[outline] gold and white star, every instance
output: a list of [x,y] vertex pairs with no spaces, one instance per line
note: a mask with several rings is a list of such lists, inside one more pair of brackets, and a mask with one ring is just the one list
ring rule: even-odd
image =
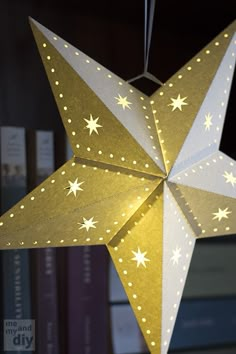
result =
[[171,260],[173,263],[173,265],[177,264],[178,266],[179,262],[179,259],[182,257],[181,252],[181,248],[176,247],[176,249],[172,251],[173,255],[171,258]]
[[213,125],[212,123],[212,119],[213,117],[209,112],[206,116],[205,114],[205,121],[204,123],[206,132],[207,130],[209,131],[211,126]]
[[131,252],[136,256],[131,259],[132,260],[133,260],[137,262],[137,266],[138,268],[141,264],[142,265],[146,268],[146,263],[144,262],[148,262],[150,261],[149,259],[145,257],[147,253],[148,252],[141,252],[139,247],[137,252],[133,251]]
[[64,189],[69,189],[68,194],[67,192],[67,196],[72,193],[73,193],[76,198],[77,192],[78,191],[83,191],[83,189],[79,187],[84,183],[84,181],[82,182],[78,182],[78,178],[76,178],[76,180],[74,182],[68,181],[69,182],[69,186]]
[[187,99],[187,97],[181,98],[180,94],[177,95],[179,96],[175,99],[176,98],[171,98],[172,103],[171,103],[167,106],[173,106],[172,111],[174,111],[178,108],[181,112],[182,110],[182,106],[187,105],[189,104],[187,102],[183,102]]
[[82,226],[78,229],[81,229],[85,228],[87,232],[88,231],[89,231],[90,228],[96,228],[95,224],[99,221],[94,221],[94,219],[93,221],[94,217],[92,217],[89,219],[87,219],[83,217],[83,223],[77,223]]
[[214,215],[213,219],[212,217],[213,220],[218,219],[218,221],[221,221],[223,218],[228,219],[228,214],[229,214],[233,213],[227,209],[229,209],[228,207],[223,210],[220,208],[218,208],[218,212],[212,213]]
[[83,119],[88,123],[87,126],[85,128],[89,129],[89,135],[91,135],[94,131],[97,135],[98,133],[97,128],[101,128],[103,126],[98,124],[97,123],[97,122],[99,118],[98,116],[96,119],[93,119],[92,113],[91,115],[90,113],[90,118],[89,120],[85,118]]
[[125,110],[125,108],[131,109],[130,105],[133,104],[127,100],[127,95],[126,97],[122,97],[119,93],[118,95],[120,97],[116,97],[114,98],[118,101],[117,104],[122,106],[123,110]]
[[233,188],[236,183],[236,178],[231,171],[230,173],[226,171],[225,172],[223,176],[224,178],[225,176],[226,181],[224,182],[229,183],[231,183],[232,187],[233,185]]

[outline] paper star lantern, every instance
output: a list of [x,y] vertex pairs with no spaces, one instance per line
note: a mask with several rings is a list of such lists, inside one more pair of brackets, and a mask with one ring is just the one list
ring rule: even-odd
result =
[[156,354],[167,352],[196,238],[232,234],[236,232],[235,216],[236,212],[236,163],[219,150],[219,146],[235,62],[236,48],[235,23],[233,23],[149,98],[32,19],[32,27],[45,68],[75,156],[0,219],[1,235],[0,244],[1,248],[37,247],[106,244],[120,277],[151,353]]

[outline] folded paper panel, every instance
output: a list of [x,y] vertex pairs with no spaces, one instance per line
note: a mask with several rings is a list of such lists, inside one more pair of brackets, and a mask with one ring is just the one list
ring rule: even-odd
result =
[[72,46],[36,22],[32,20],[32,27],[35,37],[54,95],[74,152],[76,156],[132,168],[154,174],[163,172],[164,168],[160,146],[157,135],[154,119],[149,101],[147,97]]
[[162,257],[163,211],[163,185],[161,185],[152,194],[137,212],[117,235],[108,245],[108,249],[110,253],[130,302],[151,353],[154,354],[160,353],[161,343],[162,285]]
[[171,175],[174,175],[178,172],[192,165],[207,156],[218,150],[220,144],[229,96],[234,72],[236,56],[236,35],[233,36],[216,74],[211,84],[191,129],[177,158],[171,171]]
[[173,185],[172,183],[171,189],[177,200],[180,198],[188,203],[189,214],[185,214],[188,221],[193,218],[194,221],[198,226],[201,231],[197,236],[202,237],[218,236],[227,235],[231,235],[236,233],[236,225],[235,221],[236,209],[236,203],[235,198],[228,197],[210,192],[205,191],[181,185]]
[[181,299],[193,252],[195,244],[195,234],[193,230],[184,215],[178,203],[175,199],[168,185],[165,183],[164,190],[164,201],[163,240],[163,257],[162,302],[162,342],[161,353],[166,354],[169,346]]
[[230,197],[236,197],[236,191],[235,187],[236,183],[236,165],[235,161],[223,153],[218,151],[207,157],[195,164],[174,176],[169,176],[169,181],[180,184],[222,195]]
[[[189,132],[198,114],[199,110],[203,103],[206,95],[221,63],[225,53],[230,43],[236,29],[236,21],[235,21],[202,50],[171,78],[165,84],[165,85],[152,95],[151,100],[153,110],[156,121],[159,137],[163,151],[164,160],[166,165],[167,172],[170,171]],[[200,145],[204,144],[200,142],[200,137],[198,141]],[[221,90],[221,86],[217,89]],[[219,139],[216,143],[219,144]]]
[[0,227],[1,233],[0,248],[9,248],[25,247],[23,248],[54,246],[66,246],[82,244],[103,244],[108,242],[130,218],[161,181],[160,179],[139,177],[119,172],[78,163],[73,159],[68,162],[19,203],[1,217]]

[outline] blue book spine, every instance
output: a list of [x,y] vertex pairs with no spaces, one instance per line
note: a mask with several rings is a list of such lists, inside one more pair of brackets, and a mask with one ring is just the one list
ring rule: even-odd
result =
[[230,298],[220,298],[197,299],[191,300],[182,300],[179,312],[177,318],[170,346],[171,350],[178,350],[196,348],[216,347],[234,345],[236,344],[236,297]]

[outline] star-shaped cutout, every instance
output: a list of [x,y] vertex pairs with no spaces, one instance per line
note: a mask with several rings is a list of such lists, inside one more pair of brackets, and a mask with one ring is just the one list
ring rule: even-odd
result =
[[221,208],[218,208],[218,212],[214,212],[213,215],[214,215],[213,220],[218,219],[216,220],[221,221],[223,218],[228,219],[228,215],[232,213],[233,212],[229,211],[229,208],[225,208],[223,211]]
[[182,257],[181,252],[181,248],[175,247],[177,248],[172,251],[173,255],[171,258],[171,260],[173,263],[173,265],[177,264],[178,266],[179,262],[179,259]]
[[118,96],[120,97],[115,97],[116,101],[117,99],[117,104],[122,106],[123,110],[127,109],[125,108],[131,109],[130,105],[132,104],[132,103],[128,101],[127,96],[126,97],[122,97],[119,93]]
[[93,114],[90,114],[90,118],[89,120],[85,118],[84,119],[87,123],[86,127],[85,128],[89,129],[89,135],[91,135],[94,131],[97,135],[98,133],[98,132],[97,128],[101,128],[103,126],[97,123],[99,119],[99,118],[98,116],[95,120],[92,115]]
[[131,252],[136,256],[131,259],[137,262],[137,267],[139,267],[141,265],[145,267],[146,269],[146,262],[147,262],[151,261],[149,259],[145,257],[147,253],[148,252],[141,252],[141,251],[139,247],[137,252],[133,251]]
[[94,217],[92,217],[89,219],[87,219],[83,217],[83,223],[77,223],[82,226],[78,229],[84,229],[85,227],[86,231],[89,231],[91,227],[92,228],[96,228],[95,224],[99,221],[94,221],[94,219],[93,221]]
[[207,131],[209,131],[211,126],[213,125],[212,123],[212,119],[213,117],[209,112],[206,116],[205,114],[205,121],[204,123],[206,132]]
[[[227,102],[230,89],[225,95],[224,88],[232,82],[233,70],[225,72],[225,65],[235,66],[235,57],[231,56],[235,48],[235,22],[216,38],[210,47],[210,55],[206,55],[206,48],[197,55],[201,64],[194,58],[149,98],[122,80],[122,95],[117,96],[117,77],[104,68],[99,72],[99,85],[97,75],[92,76],[100,65],[80,52],[78,61],[77,50],[68,44],[65,50],[63,40],[33,20],[32,27],[75,156],[19,203],[0,218],[0,245],[1,249],[42,247],[55,246],[98,245],[105,244],[112,258],[151,354],[167,353],[185,282],[196,240],[200,237],[231,235],[236,233],[236,226],[233,217],[228,217],[226,226],[222,231],[216,225],[216,221],[208,210],[215,212],[220,205],[228,205],[226,212],[236,213],[236,189],[229,187],[236,183],[236,163],[219,150],[220,136],[223,130],[223,117],[226,107],[221,105],[223,99]],[[82,129],[85,106],[102,116],[103,134],[89,140],[87,129]],[[90,187],[85,189],[80,198],[67,198],[64,189],[70,175],[76,175]],[[213,112],[219,129],[217,140],[212,129],[207,135],[202,127],[202,112]],[[174,263],[180,260],[184,262],[183,267],[170,267],[170,257]],[[131,103],[123,92],[131,92],[134,104],[130,110]],[[58,82],[62,82],[59,93],[52,67],[57,74]],[[123,109],[117,110],[114,104],[114,96]],[[134,261],[141,262],[139,267],[134,266]],[[189,109],[183,109],[189,99]],[[183,97],[177,92],[186,92]],[[200,75],[202,79],[200,86],[198,80]],[[126,115],[122,113],[127,108]]]
[[177,98],[171,98],[172,103],[169,104],[169,106],[172,106],[172,111],[176,111],[174,110],[179,109],[181,112],[182,110],[182,106],[187,105],[188,105],[188,103],[184,101],[188,98],[186,97],[181,98],[180,94],[178,94]]
[[234,186],[236,183],[236,178],[233,174],[233,172],[229,172],[225,171],[224,175],[222,176],[225,177],[225,182],[228,183],[230,183],[234,188]]
[[74,182],[68,181],[69,182],[69,186],[65,188],[70,190],[68,191],[67,196],[71,194],[72,192],[75,197],[77,196],[77,191],[83,191],[83,190],[80,186],[85,182],[78,182],[78,178],[76,178],[76,180]]

